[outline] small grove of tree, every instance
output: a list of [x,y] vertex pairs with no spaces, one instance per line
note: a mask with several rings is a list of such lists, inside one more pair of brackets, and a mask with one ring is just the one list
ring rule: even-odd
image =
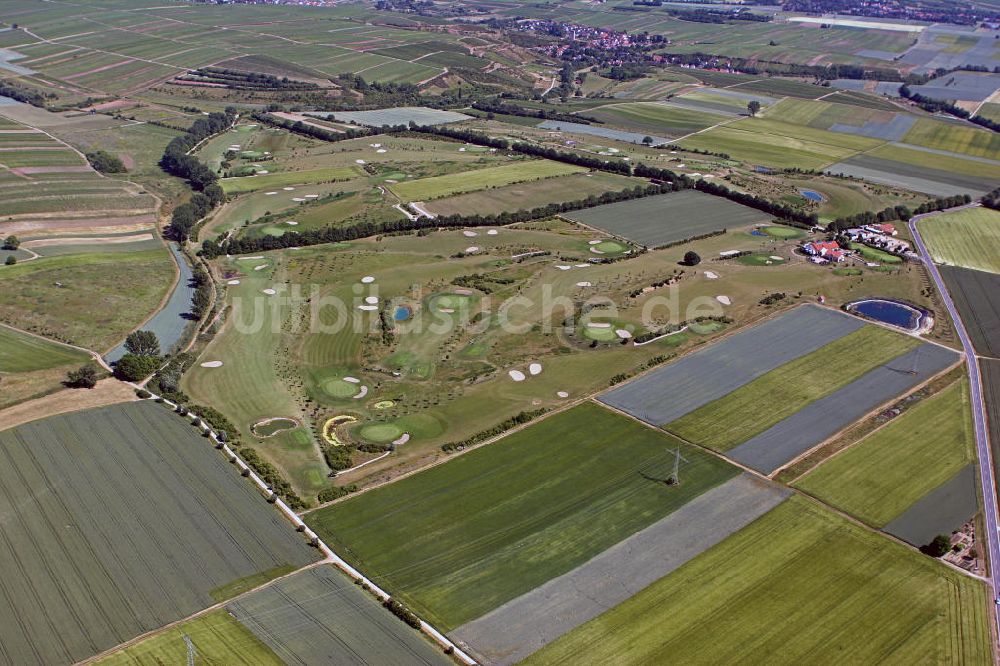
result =
[[8,255],[4,263],[8,266],[12,266],[16,264],[17,262],[17,258],[13,255]]
[[14,235],[8,235],[4,240],[3,244],[2,249],[7,250],[17,250],[20,245],[20,240]]
[[750,100],[747,105],[747,109],[750,116],[753,117],[760,111],[761,105],[759,101],[755,100]]
[[1000,210],[1000,188],[996,188],[982,197],[981,202],[986,207],[996,210]]
[[946,535],[937,535],[930,543],[920,547],[921,552],[932,557],[940,557],[946,554],[951,548],[951,543],[950,538]]
[[160,356],[160,344],[155,333],[148,330],[139,330],[128,335],[124,344],[126,351],[137,356],[156,357]]
[[93,364],[89,363],[77,369],[68,371],[65,386],[72,388],[93,388],[97,382],[97,370]]
[[118,361],[115,365],[114,374],[120,379],[133,382],[141,381],[155,372],[160,364],[159,358],[155,356],[144,356],[131,353],[125,353]]
[[696,252],[689,250],[684,255],[683,259],[683,263],[688,266],[695,266],[699,264],[701,260],[700,256]]
[[221,187],[213,183],[204,187],[203,191],[194,193],[188,202],[181,204],[174,209],[167,231],[168,236],[180,242],[188,240],[195,225],[215,207],[225,200],[225,194]]
[[115,174],[128,172],[125,166],[121,159],[103,150],[97,150],[86,153],[86,158],[93,168],[99,172],[107,174],[111,173]]

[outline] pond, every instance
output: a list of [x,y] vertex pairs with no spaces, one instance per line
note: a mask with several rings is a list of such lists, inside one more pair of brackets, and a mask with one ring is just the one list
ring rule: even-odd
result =
[[848,310],[874,320],[879,321],[904,330],[913,331],[918,329],[925,314],[922,310],[900,302],[883,299],[869,299],[851,303],[846,306]]
[[820,202],[825,200],[824,196],[820,193],[812,190],[800,190],[800,194],[811,201]]
[[393,319],[398,322],[406,321],[410,319],[412,315],[412,309],[408,306],[397,306],[394,312]]
[[280,432],[298,427],[298,422],[289,418],[278,417],[265,420],[257,423],[252,426],[253,434],[259,437],[270,437]]

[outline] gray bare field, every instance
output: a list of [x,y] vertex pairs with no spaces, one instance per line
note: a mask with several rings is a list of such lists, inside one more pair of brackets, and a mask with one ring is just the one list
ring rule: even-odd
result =
[[[910,86],[912,91],[931,98],[945,100],[974,101],[983,101],[997,90],[1000,86],[1000,75],[996,74],[973,72],[950,72],[934,79],[923,85]],[[993,43],[988,43],[992,51],[994,57],[997,49]],[[995,41],[990,38],[989,42]]]
[[598,206],[565,214],[567,218],[610,233],[641,245],[654,248],[709,233],[746,226],[756,222],[768,221],[774,219],[765,213],[730,201],[693,190],[684,191]]
[[387,125],[406,125],[412,121],[420,125],[436,125],[464,121],[472,117],[457,112],[434,109],[423,107],[399,107],[367,111],[343,112],[311,112],[306,115],[324,118],[332,118],[337,121],[375,127],[379,127]]
[[278,513],[186,420],[153,402],[138,402],[52,417],[0,432],[5,465],[0,466],[0,572],[0,665],[72,663],[216,603],[211,593],[238,580],[268,572],[268,577],[313,562],[318,556]]
[[875,182],[909,189],[923,193],[938,196],[950,196],[967,193],[979,196],[994,188],[995,184],[991,179],[964,175],[917,165],[882,159],[866,155],[859,155],[828,167],[825,171],[832,174],[862,178]]
[[975,466],[970,464],[957,473],[953,478],[931,491],[883,528],[886,532],[919,547],[929,543],[939,534],[948,534],[958,529],[978,511],[977,486],[977,478]]
[[727,456],[763,473],[768,474],[830,437],[882,404],[924,381],[960,359],[956,352],[930,343],[926,343],[869,372],[838,390],[814,402],[760,434],[730,450]]
[[[647,135],[640,133],[631,132],[587,124],[548,120],[537,125],[538,128],[559,131],[590,135],[598,137],[632,143],[640,144]],[[650,145],[656,146],[669,143],[672,139],[656,136],[651,136],[654,142]]]
[[1000,292],[1000,275],[987,272],[951,266],[942,266],[939,269],[958,310],[975,348],[978,354],[1000,358],[1000,300],[996,297]]
[[227,606],[229,612],[289,665],[334,664],[338,666],[372,664],[420,664],[445,666],[454,663],[419,632],[411,628],[380,605],[377,600],[331,566],[320,566],[295,574]]
[[917,116],[905,114],[896,114],[890,121],[884,122],[869,121],[860,126],[841,123],[833,124],[828,128],[832,131],[846,133],[891,141],[900,141],[916,122]]
[[726,338],[664,367],[609,391],[597,398],[602,402],[656,426],[669,423],[694,410],[725,395],[781,365],[813,351],[864,326],[862,321],[840,312],[813,305],[804,305]]
[[493,666],[505,666],[518,662],[573,629],[619,604],[750,523],[782,502],[791,493],[787,489],[776,487],[747,474],[742,474],[700,495],[666,517],[613,546],[577,568],[548,582],[451,632],[451,638],[467,646],[481,662]]

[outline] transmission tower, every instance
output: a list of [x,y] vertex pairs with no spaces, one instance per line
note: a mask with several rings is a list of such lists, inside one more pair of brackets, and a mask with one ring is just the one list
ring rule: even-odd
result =
[[668,477],[667,482],[668,485],[677,485],[680,483],[679,472],[679,465],[682,460],[686,463],[690,462],[681,455],[679,447],[672,451],[675,456],[674,464],[672,474]]

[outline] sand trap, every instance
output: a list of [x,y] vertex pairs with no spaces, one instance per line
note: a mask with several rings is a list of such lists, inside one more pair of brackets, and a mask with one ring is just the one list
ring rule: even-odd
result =
[[352,398],[357,400],[363,398],[367,395],[368,391],[368,386],[361,386],[359,392]]
[[479,247],[477,246],[470,246],[465,249],[465,253],[469,254],[473,253],[477,253],[479,251]]
[[291,226],[297,226],[299,222],[295,221],[286,221],[285,224]]
[[357,378],[352,376],[344,376],[343,381],[351,383],[358,384],[360,383],[360,379]]
[[590,252],[597,254],[604,254],[604,252],[600,250],[599,250],[595,247],[591,247],[590,250]]
[[540,374],[542,371],[542,365],[539,363],[531,363],[529,366],[529,373],[534,376]]
[[593,240],[589,241],[588,245],[595,245],[599,244],[604,241],[598,239],[597,240]]
[[380,148],[382,144],[380,143],[373,143],[369,145],[371,146],[370,147],[376,148]]
[[587,263],[584,263],[580,264],[576,264],[575,267],[578,268],[585,268],[591,266],[591,264]]
[[775,261],[782,261],[785,259],[784,258],[780,256],[773,255],[768,258]]
[[377,304],[379,301],[378,297],[374,296],[369,296],[364,299],[367,304]]
[[235,279],[227,281],[229,282],[226,284],[235,286],[240,284],[240,280],[236,279]]
[[296,189],[293,187],[288,186],[290,187],[282,187],[283,191],[293,191]]
[[409,441],[410,437],[410,433],[405,433],[397,439],[393,440],[392,444],[398,446],[405,444]]
[[201,367],[208,368],[215,368],[223,366],[223,362],[216,360],[214,361],[207,361],[200,364]]
[[307,194],[309,195],[305,195],[304,198],[309,199],[314,199],[319,198],[319,195],[317,194]]
[[473,231],[466,230],[462,232],[464,236],[469,237],[475,237],[478,235],[477,232]]
[[486,231],[487,235],[494,236],[498,235],[498,230],[493,229]]
[[260,264],[262,265],[255,266],[253,270],[258,271],[268,268],[268,264]]
[[388,151],[385,149],[377,149],[376,152],[379,153],[385,153]]
[[269,171],[267,170],[259,170],[255,173],[258,175],[265,175],[269,174]]
[[457,150],[459,150],[459,152],[465,152],[466,150],[466,148],[465,147],[461,147]]
[[270,191],[268,192],[264,192],[265,196],[270,196],[275,195],[279,192],[274,191]]
[[262,255],[257,255],[256,256],[252,256],[242,257],[238,259],[240,260],[258,260],[266,258]]
[[358,159],[354,161],[359,165],[363,165],[366,164],[365,160],[360,159]]
[[717,274],[711,271],[705,271],[704,276],[708,279],[718,279],[719,277]]
[[472,295],[473,291],[469,289],[465,289],[463,288],[461,289],[456,289],[455,288],[454,293],[458,295]]
[[295,197],[291,199],[291,201],[299,203],[305,201],[305,199],[300,197]]
[[361,305],[357,308],[363,311],[374,311],[378,309],[378,307],[374,305]]
[[524,381],[526,377],[524,373],[520,371],[516,370],[510,370],[508,373],[510,377],[513,381],[518,382]]
[[629,339],[633,336],[628,330],[622,329],[616,329],[615,334],[621,339]]
[[572,267],[568,265],[556,265],[555,267],[560,270],[570,270]]
[[578,287],[591,287],[592,283],[588,281],[577,282],[576,285]]
[[262,290],[264,294],[270,295],[274,295],[276,294],[276,290],[272,288],[269,288]]
[[386,179],[386,181],[384,182],[391,184],[395,184],[399,182],[398,180],[394,179]]
[[439,311],[443,313],[450,314],[455,312],[456,311],[452,308],[438,308]]
[[569,393],[565,391],[557,391],[557,396],[561,398],[565,398],[569,397]]
[[678,168],[685,168],[686,165],[682,163],[677,165]]
[[586,325],[591,328],[611,328],[611,323],[595,322],[591,322]]
[[731,305],[731,300],[728,296],[724,295],[719,295],[715,297],[717,301],[724,305]]
[[371,276],[366,276],[361,278],[361,282],[365,284],[369,284],[375,281],[375,277]]

